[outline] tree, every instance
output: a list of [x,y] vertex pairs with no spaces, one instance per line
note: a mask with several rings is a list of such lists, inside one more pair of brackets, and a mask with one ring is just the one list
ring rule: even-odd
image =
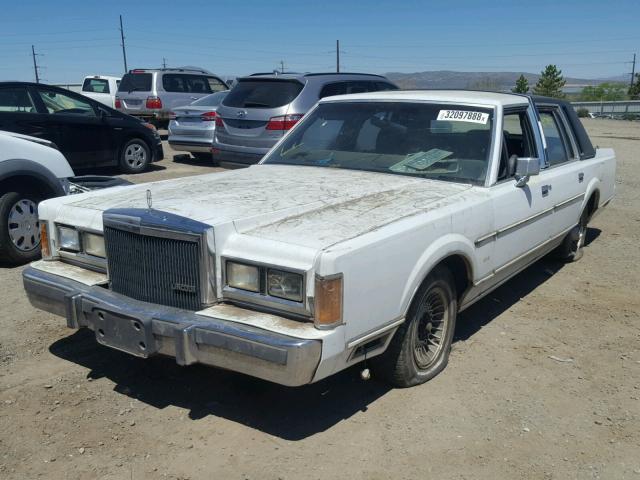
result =
[[635,76],[636,78],[635,83],[632,84],[628,91],[628,94],[631,99],[640,99],[640,74],[636,72]]
[[547,65],[541,73],[541,75],[533,90],[536,95],[540,95],[557,98],[564,98],[564,94],[562,90],[566,83],[562,75],[562,71],[555,65]]
[[612,83],[606,82],[595,86],[588,86],[583,89],[580,95],[580,101],[617,101],[625,99],[624,85],[619,83]]
[[523,75],[521,74],[519,78],[517,80],[515,86],[512,90],[513,94],[514,93],[526,94],[529,90],[529,86],[527,78]]

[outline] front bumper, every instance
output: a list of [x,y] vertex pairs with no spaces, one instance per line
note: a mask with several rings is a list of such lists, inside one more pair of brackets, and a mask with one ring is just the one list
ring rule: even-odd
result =
[[28,266],[23,273],[23,283],[29,299],[34,307],[65,317],[69,328],[88,328],[94,331],[98,343],[143,358],[159,354],[175,357],[177,364],[184,365],[198,363],[231,370],[289,386],[298,386],[312,382],[321,357],[322,341],[297,338],[226,320],[201,316],[193,312],[139,301],[112,292],[100,286],[92,286]]

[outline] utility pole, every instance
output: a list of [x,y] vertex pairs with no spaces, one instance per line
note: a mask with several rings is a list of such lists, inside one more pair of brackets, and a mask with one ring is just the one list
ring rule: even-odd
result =
[[34,45],[32,45],[32,54],[34,69],[36,83],[39,83],[39,68],[37,64],[36,57],[35,48],[34,50]]
[[125,44],[125,38],[123,28],[122,15],[119,16],[120,23],[121,43],[123,55],[124,63],[124,73],[128,72]]
[[163,57],[163,69],[166,69],[166,59],[167,58]]
[[336,40],[336,72],[339,73],[340,71],[340,49],[339,40]]
[[633,56],[632,68],[630,84],[630,88],[633,87],[635,74],[636,56],[635,52]]
[[284,73],[285,70],[284,65],[284,61],[282,60],[280,61],[281,67],[281,73]]

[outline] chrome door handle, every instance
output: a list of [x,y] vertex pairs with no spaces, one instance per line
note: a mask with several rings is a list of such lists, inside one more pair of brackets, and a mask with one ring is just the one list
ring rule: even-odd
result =
[[548,195],[551,190],[551,185],[543,185],[541,188],[542,196],[544,197],[548,196]]

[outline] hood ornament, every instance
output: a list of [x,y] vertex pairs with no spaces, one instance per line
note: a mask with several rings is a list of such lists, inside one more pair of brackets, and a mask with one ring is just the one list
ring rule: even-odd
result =
[[152,208],[152,194],[150,189],[147,189],[146,192],[146,197],[148,209],[151,210]]

